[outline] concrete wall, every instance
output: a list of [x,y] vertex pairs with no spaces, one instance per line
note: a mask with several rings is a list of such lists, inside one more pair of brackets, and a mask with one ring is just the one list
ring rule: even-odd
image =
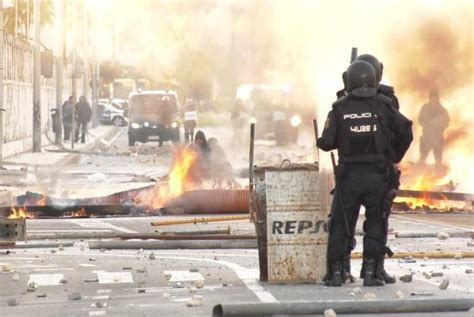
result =
[[[4,57],[4,84],[3,88],[4,96],[4,122],[3,157],[5,157],[23,152],[30,151],[32,147],[33,111],[33,91],[32,87],[33,75],[33,51],[30,44],[20,40],[9,37],[5,37],[4,42],[5,46]],[[42,78],[41,97],[41,125],[43,133],[42,142],[42,146],[51,144],[45,134],[49,130],[49,135],[54,138],[51,129],[50,110],[56,107],[56,69],[53,70],[54,77],[50,79]],[[66,100],[68,96],[72,94],[72,82],[70,72],[72,67],[65,67],[65,73],[63,78],[64,88],[62,92],[62,101]],[[77,92],[78,96],[83,95],[83,78],[76,79]]]

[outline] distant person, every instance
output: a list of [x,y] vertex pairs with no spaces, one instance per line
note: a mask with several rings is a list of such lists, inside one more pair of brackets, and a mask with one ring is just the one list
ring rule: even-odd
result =
[[73,114],[74,113],[73,106],[73,96],[70,96],[64,103],[62,106],[62,121],[63,125],[64,141],[68,141],[70,138],[72,128]]
[[84,96],[81,96],[78,102],[75,107],[76,115],[76,120],[75,141],[78,142],[79,138],[79,131],[81,131],[81,143],[85,143],[85,140],[87,132],[87,127],[90,121],[92,116],[92,112],[91,108],[89,104],[86,100]]
[[184,130],[185,142],[193,142],[194,140],[194,129],[195,129],[197,125],[198,111],[197,113],[198,107],[198,106],[197,102],[192,99],[187,99],[184,107],[184,111],[183,115],[184,119]]
[[422,127],[423,133],[420,139],[420,163],[424,164],[429,153],[433,151],[436,164],[438,166],[442,165],[442,159],[444,143],[444,137],[443,135],[449,124],[450,119],[447,111],[440,103],[438,91],[434,89],[429,93],[429,102],[422,106],[418,118],[419,123]]

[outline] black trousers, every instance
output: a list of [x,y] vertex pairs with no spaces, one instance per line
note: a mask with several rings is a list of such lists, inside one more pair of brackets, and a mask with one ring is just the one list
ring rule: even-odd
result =
[[85,143],[87,131],[87,128],[88,122],[83,122],[79,121],[76,123],[75,140],[77,143],[79,139],[79,133],[81,130],[81,143]]
[[[339,188],[334,192],[331,215],[332,213],[328,245],[328,261],[342,261],[348,250],[352,249],[353,245],[353,238],[361,206],[366,207],[364,226],[364,257],[378,259],[384,255],[385,251],[386,235],[385,222],[383,211],[383,205],[387,191],[387,180],[385,167],[368,164],[354,164],[350,165],[346,165],[338,181]],[[345,212],[350,232],[350,235],[347,234],[343,212]]]

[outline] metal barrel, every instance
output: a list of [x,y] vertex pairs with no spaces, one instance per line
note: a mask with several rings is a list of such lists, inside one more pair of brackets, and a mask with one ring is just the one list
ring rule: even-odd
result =
[[[311,283],[320,282],[326,273],[327,221],[327,217],[329,212],[327,195],[328,191],[326,177],[322,177],[318,170],[317,164],[287,164],[287,165],[256,168],[257,214],[257,233],[259,249],[259,258],[267,262],[266,269],[264,263],[260,265],[260,269],[268,270],[268,283]],[[265,250],[267,254],[266,259],[264,254]],[[263,223],[266,228],[262,229]]]

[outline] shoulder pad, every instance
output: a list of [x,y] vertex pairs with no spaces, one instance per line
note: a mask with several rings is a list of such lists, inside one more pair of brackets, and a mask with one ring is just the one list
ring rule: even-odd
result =
[[392,95],[396,92],[394,92],[394,87],[386,85],[381,84],[378,90],[380,94],[387,95]]
[[387,104],[392,105],[392,99],[387,96],[384,94],[378,93],[376,96],[376,100],[383,102]]
[[342,96],[333,103],[332,106],[333,109],[341,104],[345,101],[347,100],[348,96]]

